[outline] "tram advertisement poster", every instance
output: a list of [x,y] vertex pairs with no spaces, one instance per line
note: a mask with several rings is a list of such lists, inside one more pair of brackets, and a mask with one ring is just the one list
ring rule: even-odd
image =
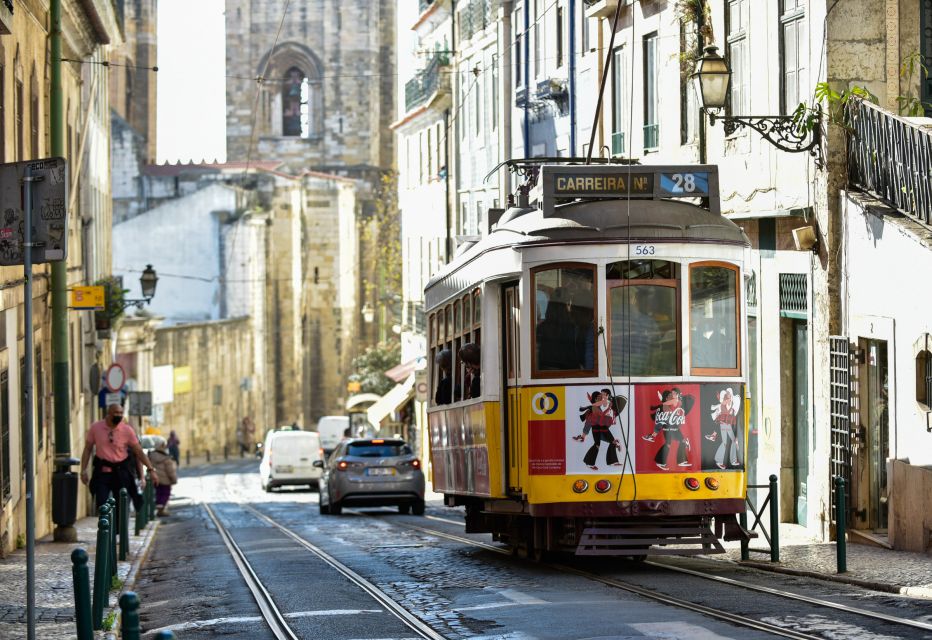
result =
[[636,468],[638,473],[680,473],[701,468],[701,455],[700,448],[701,422],[696,404],[700,397],[700,385],[696,384],[645,384],[635,385],[634,398]]
[[701,403],[700,412],[702,428],[701,448],[702,470],[743,470],[745,457],[744,444],[743,385],[736,383],[701,384]]
[[566,387],[566,474],[603,473],[607,470],[634,469],[634,453],[631,424],[634,410],[629,401],[630,393],[629,387],[616,385],[613,390],[609,385],[586,385]]

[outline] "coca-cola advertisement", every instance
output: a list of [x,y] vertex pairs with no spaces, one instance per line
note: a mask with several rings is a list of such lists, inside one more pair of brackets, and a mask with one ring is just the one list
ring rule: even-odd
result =
[[744,440],[743,385],[735,383],[702,384],[701,393],[702,442],[702,468],[709,471],[732,470],[744,470]]
[[679,473],[701,470],[700,436],[700,421],[695,408],[699,393],[699,384],[646,384],[635,386],[635,432],[637,473]]

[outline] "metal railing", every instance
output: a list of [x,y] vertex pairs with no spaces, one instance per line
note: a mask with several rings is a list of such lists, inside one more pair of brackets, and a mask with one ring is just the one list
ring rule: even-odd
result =
[[875,105],[859,99],[853,99],[847,104],[848,140],[848,179],[852,185],[886,202],[903,213],[926,225],[932,225],[932,127],[924,127],[914,124]]
[[[772,562],[779,562],[779,496],[776,475],[770,475],[768,485],[748,485],[747,489],[768,489],[766,496],[759,506],[755,506],[748,495],[746,499],[747,510],[739,514],[740,526],[746,530],[752,532],[759,529],[768,544],[768,548],[751,548],[747,540],[741,541],[741,560],[748,560],[750,552],[769,554]],[[769,508],[769,532],[764,523],[763,518],[764,511]],[[748,529],[747,515],[749,511],[754,519],[753,525]]]
[[426,67],[405,84],[405,103],[406,111],[409,111],[425,102],[433,95],[440,90],[448,88],[449,79],[448,75],[442,73],[442,68],[449,65],[449,56],[445,53],[435,53],[431,58]]
[[423,13],[434,4],[435,0],[419,0],[419,13]]

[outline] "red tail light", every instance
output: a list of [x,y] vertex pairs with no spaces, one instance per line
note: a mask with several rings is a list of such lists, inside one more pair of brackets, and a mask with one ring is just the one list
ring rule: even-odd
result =
[[695,478],[690,477],[686,478],[684,483],[687,489],[691,491],[697,491],[700,487],[700,482]]
[[595,488],[598,493],[604,493],[610,490],[611,486],[611,482],[605,479],[601,479],[596,482]]
[[337,469],[340,470],[346,470],[349,466],[349,464],[345,461],[340,461],[337,465]]
[[415,469],[420,469],[421,465],[420,460],[415,458],[415,459],[411,461],[411,467]]

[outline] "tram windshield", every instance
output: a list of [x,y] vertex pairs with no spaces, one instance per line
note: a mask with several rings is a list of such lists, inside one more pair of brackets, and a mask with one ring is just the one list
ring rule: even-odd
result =
[[690,354],[693,368],[704,369],[733,370],[738,368],[737,343],[737,314],[736,310],[737,272],[734,268],[710,265],[695,265],[690,268]]
[[613,263],[607,266],[606,273],[609,305],[611,353],[610,368],[612,375],[625,376],[646,376],[675,375],[679,374],[678,297],[677,265],[673,262],[658,260],[633,260]]
[[535,309],[535,341],[536,369],[540,371],[571,371],[595,373],[595,323],[594,294],[595,268],[591,266],[544,268],[534,273]]

